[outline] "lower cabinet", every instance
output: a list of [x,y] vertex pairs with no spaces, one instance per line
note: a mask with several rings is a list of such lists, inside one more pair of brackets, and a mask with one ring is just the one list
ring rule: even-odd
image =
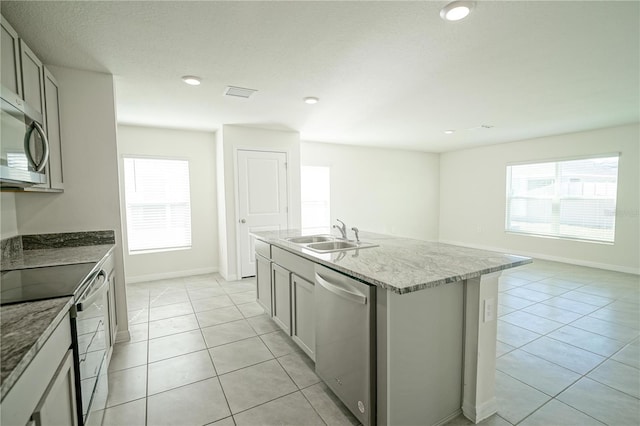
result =
[[298,345],[311,359],[315,361],[315,330],[314,285],[308,281],[292,273],[291,280],[292,300],[292,338]]
[[272,262],[272,278],[273,310],[272,315],[273,319],[287,334],[291,335],[291,272]]
[[272,312],[271,306],[272,304],[271,285],[271,261],[263,256],[256,254],[256,285],[257,301],[270,316]]
[[45,392],[33,413],[30,425],[39,426],[45,426],[49,425],[54,426],[63,425],[76,426],[77,422],[75,393],[76,393],[73,362],[73,354],[70,348],[66,354],[56,373]]
[[314,301],[315,287],[313,283],[313,262],[296,255],[275,247],[270,247],[266,243],[258,241],[262,246],[260,251],[256,250],[256,281],[257,301],[265,311],[284,332],[290,335],[292,339],[311,359],[315,361],[315,305]]

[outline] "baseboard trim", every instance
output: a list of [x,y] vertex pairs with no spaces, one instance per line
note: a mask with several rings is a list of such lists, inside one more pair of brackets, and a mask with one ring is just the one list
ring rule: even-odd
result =
[[463,403],[462,410],[463,415],[468,419],[476,424],[497,413],[497,403],[495,397],[493,398],[478,406],[474,406],[466,401]]
[[583,260],[549,255],[541,253],[516,250],[506,248],[473,244],[449,240],[438,240],[442,243],[467,247],[485,250],[496,251],[535,258],[545,260],[553,261],[570,264],[601,269],[632,274],[636,275],[640,275],[640,269],[618,265],[587,261]]
[[150,281],[153,281],[165,279],[178,278],[195,275],[199,275],[213,273],[218,272],[218,267],[210,267],[208,268],[201,268],[189,270],[175,271],[163,273],[150,274],[130,277],[125,277],[125,282],[128,284]]

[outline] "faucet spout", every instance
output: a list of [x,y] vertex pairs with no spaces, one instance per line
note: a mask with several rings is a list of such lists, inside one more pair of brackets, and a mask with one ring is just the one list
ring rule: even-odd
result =
[[338,219],[335,219],[342,225],[333,225],[333,228],[335,228],[339,230],[343,239],[347,239],[347,229],[345,223]]

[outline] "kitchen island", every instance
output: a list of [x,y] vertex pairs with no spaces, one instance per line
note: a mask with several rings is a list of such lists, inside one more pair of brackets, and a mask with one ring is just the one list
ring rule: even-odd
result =
[[[257,256],[269,257],[274,281],[284,266],[314,285],[318,282],[317,272],[322,266],[375,288],[375,296],[371,298],[373,321],[373,369],[370,374],[375,396],[375,408],[371,423],[383,425],[435,425],[444,423],[462,413],[476,423],[496,413],[494,391],[495,383],[496,317],[499,271],[530,263],[529,258],[438,243],[371,233],[361,233],[361,239],[375,246],[322,253],[313,250],[307,245],[289,240],[305,234],[298,230],[254,232]],[[315,265],[315,281],[305,265]],[[356,408],[345,402],[352,411],[363,408],[359,403]],[[273,311],[274,320],[281,325],[278,313]],[[302,265],[300,272],[287,265]],[[295,338],[296,330],[292,325],[290,334]],[[316,304],[316,311],[327,308]],[[296,307],[292,305],[291,312],[296,315]],[[277,298],[275,285],[272,297]],[[314,344],[307,342],[305,348]]]

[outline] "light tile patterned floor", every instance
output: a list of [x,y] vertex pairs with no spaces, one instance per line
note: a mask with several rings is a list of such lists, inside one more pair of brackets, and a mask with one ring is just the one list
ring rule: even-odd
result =
[[110,394],[103,424],[120,426],[151,425],[253,425],[276,424],[303,425],[350,425],[359,423],[315,375],[312,361],[289,340],[255,302],[255,281],[251,279],[227,283],[217,274],[127,285],[131,342],[115,345],[110,367],[109,380]]
[[[276,425],[329,425],[358,424],[354,418],[313,373],[313,363],[255,306],[254,280],[226,282],[217,274],[128,285],[128,295],[131,342],[116,345],[110,368],[110,395],[103,425]],[[504,272],[500,280],[496,386],[498,413],[481,423],[485,425],[592,425],[628,426],[640,424],[640,283],[637,276],[538,260],[534,264]],[[461,416],[448,424],[455,426],[472,424]]]

